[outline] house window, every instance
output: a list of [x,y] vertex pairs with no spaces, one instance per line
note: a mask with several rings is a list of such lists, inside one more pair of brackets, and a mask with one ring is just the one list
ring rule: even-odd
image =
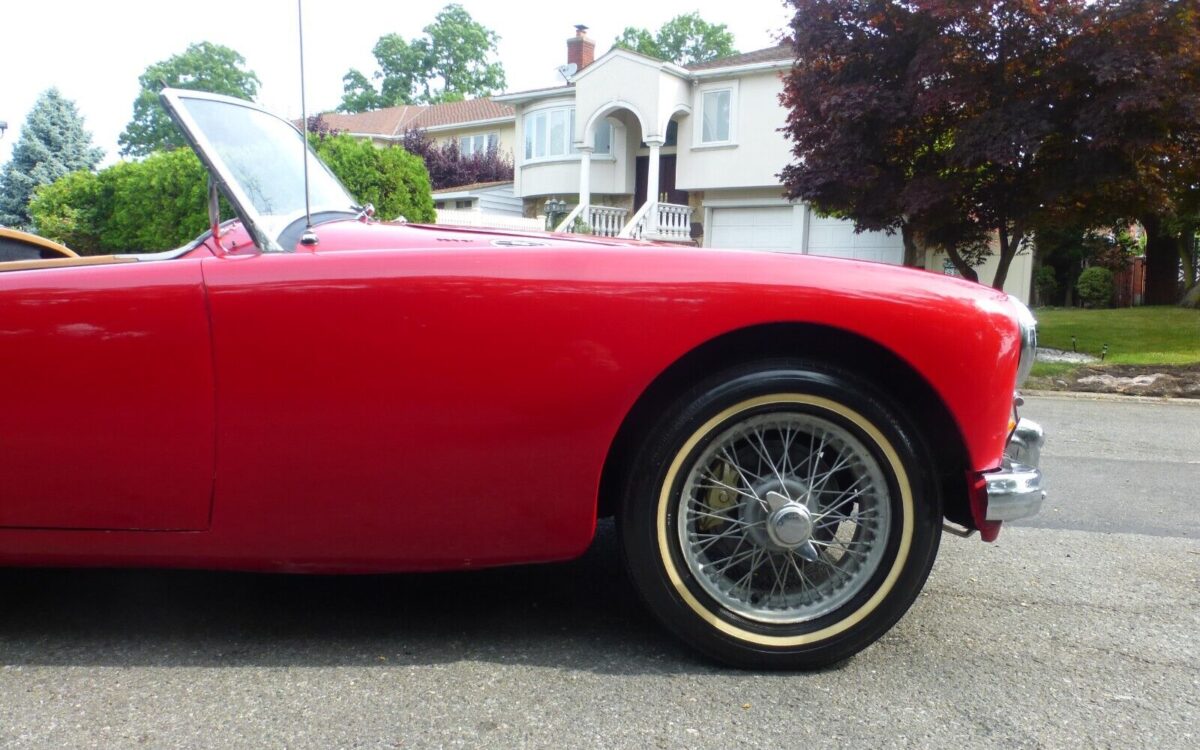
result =
[[[575,111],[573,106],[535,111],[524,117],[525,160],[532,160],[565,157],[577,152],[572,142],[575,125]],[[607,121],[597,126],[594,144],[594,152],[600,154],[611,154],[612,127]]]
[[496,148],[498,143],[498,133],[487,133],[464,136],[459,139],[459,149],[461,154],[465,156],[470,156],[477,153],[485,153]]
[[705,144],[714,143],[723,143],[731,141],[732,121],[732,107],[733,93],[732,89],[716,89],[703,92],[702,111],[702,131],[701,142]]
[[466,200],[456,200],[455,205],[456,209],[465,210],[470,210],[473,205],[473,200],[468,199]]
[[611,154],[612,128],[611,124],[604,122],[597,127],[595,135],[594,150],[595,154]]

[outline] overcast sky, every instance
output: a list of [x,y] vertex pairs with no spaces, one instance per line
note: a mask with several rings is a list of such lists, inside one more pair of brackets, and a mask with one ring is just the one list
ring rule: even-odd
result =
[[[190,43],[204,41],[226,45],[241,53],[262,82],[258,101],[269,109],[293,118],[300,113],[296,0],[197,0],[180,4],[171,0],[6,0],[0,3],[0,118],[10,125],[0,142],[0,165],[7,161],[22,124],[39,93],[54,85],[77,105],[96,144],[105,150],[107,163],[117,158],[117,138],[130,118],[139,76],[148,65],[184,50]],[[774,45],[789,16],[781,0],[604,0],[600,2],[515,2],[500,0],[459,0],[475,19],[500,35],[499,56],[506,70],[509,91],[556,84],[555,68],[565,62],[565,40],[574,33],[573,25],[586,23],[601,55],[626,25],[656,29],[665,19],[696,10],[709,22],[728,24],[740,52]],[[379,36],[393,31],[407,38],[416,37],[446,3],[369,0],[304,0],[307,90],[309,111],[332,110],[341,99],[341,76],[353,66],[370,75],[376,66],[370,51]]]

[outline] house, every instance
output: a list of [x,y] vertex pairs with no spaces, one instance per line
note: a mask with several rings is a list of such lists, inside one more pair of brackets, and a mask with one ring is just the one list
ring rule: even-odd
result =
[[546,229],[544,217],[524,217],[522,201],[514,195],[512,181],[497,181],[471,184],[432,191],[438,224],[541,231]]
[[[527,218],[545,213],[548,201],[565,202],[570,209],[559,230],[699,244],[704,247],[776,250],[895,263],[903,262],[902,237],[878,232],[855,233],[851,222],[818,215],[805,203],[786,199],[778,174],[791,159],[790,145],[781,131],[788,113],[780,102],[782,75],[792,64],[792,48],[786,44],[684,67],[616,47],[598,58],[585,26],[578,26],[568,42],[563,85],[432,107],[400,107],[357,115],[325,115],[329,124],[385,143],[400,138],[406,128],[423,127],[437,138],[459,138],[460,145],[490,138],[513,157],[515,171],[512,191]],[[1024,300],[1029,300],[1032,262],[1027,252],[1014,258],[1005,290]],[[947,273],[945,257],[931,251],[926,256],[926,269]],[[995,256],[980,269],[981,278],[991,278]],[[453,200],[473,200],[477,196],[463,194]]]
[[[705,247],[778,250],[895,263],[903,261],[902,237],[878,232],[855,233],[852,222],[816,214],[806,203],[786,200],[778,174],[791,159],[790,145],[781,131],[788,113],[781,104],[782,76],[792,64],[793,52],[786,44],[684,67],[615,47],[597,59],[585,26],[579,26],[567,43],[568,70],[574,72],[562,86],[498,95],[493,101],[512,106],[515,118],[514,193],[524,201],[526,215],[537,213],[551,198],[576,206],[559,226],[566,231],[582,225],[599,234],[696,243]],[[1026,253],[1013,260],[1007,291],[1028,301],[1032,260]],[[945,273],[944,256],[929,251],[925,268]],[[980,270],[982,279],[991,277],[996,261],[994,257]]]
[[401,141],[408,130],[425,130],[438,144],[457,139],[461,152],[468,154],[478,151],[484,151],[493,146],[506,153],[513,154],[514,134],[514,112],[511,107],[489,98],[469,100],[430,105],[404,105],[366,112],[351,114],[333,112],[321,114],[321,119],[329,127],[362,138],[369,138],[378,145],[388,145]]
[[[324,113],[320,117],[326,126],[372,142],[379,146],[399,144],[408,130],[423,130],[438,145],[456,141],[461,153],[468,155],[494,148],[512,159],[516,119],[512,107],[487,98],[470,100],[430,105],[404,105],[354,114]],[[472,184],[434,191],[435,208],[439,210],[439,223],[465,223],[471,225],[482,225],[479,214],[519,218],[522,214],[522,202],[514,196],[512,181]],[[543,226],[535,222],[523,222],[525,226]]]

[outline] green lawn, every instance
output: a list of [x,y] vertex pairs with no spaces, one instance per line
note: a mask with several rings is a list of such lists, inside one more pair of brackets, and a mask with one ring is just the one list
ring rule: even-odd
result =
[[[1104,362],[1115,364],[1184,364],[1200,362],[1200,310],[1191,310],[1175,307],[1137,307],[1131,308],[1096,310],[1057,308],[1043,308],[1034,311],[1039,324],[1038,333],[1039,345],[1071,351],[1072,347],[1071,337],[1076,336],[1077,350],[1099,356],[1104,344],[1108,344],[1108,354]],[[1036,373],[1043,376],[1059,374],[1050,370],[1058,367],[1065,371],[1072,366],[1038,362]]]

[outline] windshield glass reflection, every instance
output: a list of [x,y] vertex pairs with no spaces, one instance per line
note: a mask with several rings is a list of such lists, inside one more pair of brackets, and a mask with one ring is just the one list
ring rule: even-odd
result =
[[[183,97],[182,103],[217,156],[229,170],[229,177],[240,189],[257,215],[257,223],[267,236],[275,240],[289,223],[303,214],[305,209],[303,161],[301,154],[302,135],[285,121],[264,112],[230,103]],[[308,151],[311,211],[352,211],[353,200],[326,167]]]

